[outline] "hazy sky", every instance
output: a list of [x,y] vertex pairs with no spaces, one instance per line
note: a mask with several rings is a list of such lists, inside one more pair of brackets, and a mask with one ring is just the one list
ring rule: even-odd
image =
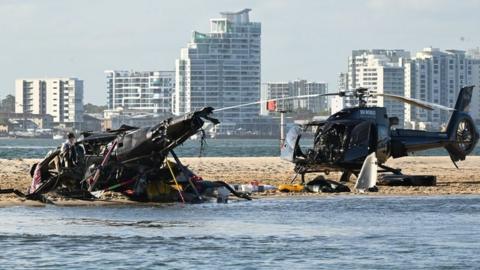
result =
[[480,46],[480,0],[372,0],[368,1],[354,0],[349,1],[295,0],[288,1],[272,0],[241,1],[237,0],[163,0],[155,1],[141,0],[121,1],[117,0],[65,1],[44,0],[20,1],[0,0],[0,97],[14,92],[14,80],[18,78],[74,76],[85,80],[85,101],[103,105],[106,101],[105,80],[103,71],[108,69],[147,70],[174,70],[174,61],[189,40],[193,30],[208,32],[210,18],[219,17],[219,11],[235,11],[251,7],[250,19],[262,23],[262,81],[285,81],[298,78],[328,82],[330,89],[336,89],[338,72],[345,71],[347,58],[352,49],[373,48],[406,49],[415,52],[429,46],[442,48],[466,49]]

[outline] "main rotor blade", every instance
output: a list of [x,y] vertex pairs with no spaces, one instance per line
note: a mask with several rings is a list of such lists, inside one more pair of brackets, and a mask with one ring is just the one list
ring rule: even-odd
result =
[[380,93],[374,93],[371,95],[382,96],[402,101],[409,104],[420,107],[421,108],[429,110],[434,110],[434,108],[437,108],[443,110],[449,111],[453,111],[456,109],[442,105],[434,103],[424,101],[412,98],[409,98],[402,96],[390,94]]
[[338,95],[338,93],[328,93],[324,94],[318,94],[306,95],[302,95],[290,97],[274,98],[275,99],[262,100],[254,102],[242,104],[226,107],[224,107],[219,109],[215,109],[214,112],[222,111],[232,109],[248,106],[254,105],[257,104],[266,103],[270,101],[279,101],[284,100],[299,99],[312,97],[316,97],[329,96]]

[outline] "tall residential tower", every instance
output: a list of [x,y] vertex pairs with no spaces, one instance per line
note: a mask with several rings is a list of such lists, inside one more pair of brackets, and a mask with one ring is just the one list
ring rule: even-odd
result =
[[[391,50],[376,49],[372,50],[354,50],[348,61],[348,72],[345,81],[349,90],[352,90],[361,87],[369,88],[371,93],[382,93],[393,94],[403,96],[405,91],[404,86],[404,65],[410,56],[409,52],[402,50]],[[402,127],[404,122],[405,107],[403,103],[394,100],[388,99],[379,96],[369,98],[368,105],[375,106],[386,107],[389,116],[395,116],[399,118],[399,126]],[[344,106],[351,106],[355,104],[357,100],[353,99],[345,99]]]
[[76,78],[48,78],[44,79],[17,79],[15,84],[16,94],[16,100],[15,113],[48,114],[52,116],[55,123],[78,128],[83,120],[83,81]]
[[[219,108],[257,101],[260,99],[261,67],[260,59],[261,45],[261,24],[257,22],[251,22],[249,18],[250,8],[237,12],[222,12],[220,18],[210,19],[210,33],[193,32],[191,39],[186,48],[181,49],[180,58],[176,60],[176,82],[174,98],[174,113],[178,115],[208,106]],[[215,116],[219,118],[224,126],[231,125],[253,123],[258,116],[260,111],[259,104],[220,112],[217,112]]]
[[[454,108],[458,93],[461,87],[473,84],[472,69],[472,60],[467,58],[464,51],[454,50],[441,51],[435,48],[426,48],[422,51],[417,53],[415,57],[405,67],[405,92],[407,96],[418,99],[439,104]],[[409,126],[419,128],[430,128],[437,129],[442,126],[445,126],[449,119],[449,112],[438,110],[429,111],[408,105],[406,107],[406,121]],[[475,91],[479,91],[478,87]]]

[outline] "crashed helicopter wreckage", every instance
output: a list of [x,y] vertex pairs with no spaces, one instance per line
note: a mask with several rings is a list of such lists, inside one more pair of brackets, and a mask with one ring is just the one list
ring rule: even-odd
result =
[[[0,194],[12,194],[29,199],[50,202],[43,194],[56,194],[67,198],[86,199],[94,199],[100,197],[104,192],[113,191],[122,194],[133,200],[142,201],[174,201],[195,202],[204,201],[205,197],[214,194],[221,203],[227,201],[226,196],[230,193],[240,198],[251,200],[247,193],[235,191],[231,186],[221,181],[205,181],[182,164],[173,150],[192,136],[200,132],[204,135],[202,127],[206,120],[215,125],[219,123],[217,119],[210,117],[211,113],[264,103],[270,100],[263,100],[254,102],[216,109],[209,107],[175,118],[170,118],[153,127],[138,128],[124,125],[116,130],[109,130],[105,132],[83,132],[81,138],[74,144],[77,153],[75,166],[69,166],[61,152],[60,147],[50,153],[40,162],[33,165],[30,171],[33,181],[25,194],[17,189],[0,189]],[[286,100],[321,96],[318,94],[277,98],[272,100]],[[175,162],[167,161],[169,155],[173,158]],[[203,137],[201,141],[203,149]]]
[[[220,122],[210,116],[213,112],[213,108],[209,107],[179,117],[167,119],[155,126],[139,128],[125,125],[116,130],[111,130],[104,132],[84,132],[80,138],[73,147],[76,153],[73,162],[65,162],[66,158],[60,149],[51,152],[40,162],[33,165],[31,169],[32,183],[24,197],[28,199],[37,200],[48,202],[47,194],[76,199],[95,199],[101,197],[104,192],[111,191],[120,193],[132,200],[143,201],[172,202],[176,201],[189,202],[202,202],[212,197],[227,196],[229,192],[240,198],[251,199],[247,194],[237,192],[226,183],[221,181],[207,181],[195,174],[181,163],[174,150],[193,135],[203,131],[202,127],[207,120],[215,125]],[[13,192],[22,197],[23,193],[15,190],[6,190],[2,193]],[[170,155],[174,161],[167,160]]]
[[[302,175],[302,185],[285,185],[283,189],[307,190],[313,192],[350,192],[349,188],[341,183],[319,177],[305,185],[304,177],[306,173],[339,171],[343,173],[340,182],[346,182],[353,173],[358,178],[354,188],[360,192],[377,190],[377,172],[389,172],[393,175],[384,175],[380,181],[392,184],[401,185],[435,184],[435,176],[421,176],[403,175],[400,169],[390,168],[384,164],[387,159],[405,156],[412,152],[441,147],[446,148],[453,163],[464,159],[476,146],[479,136],[474,123],[467,110],[471,101],[473,86],[461,88],[454,108],[390,94],[369,93],[368,89],[362,88],[346,92],[285,97],[237,105],[214,110],[210,107],[176,118],[170,118],[153,127],[139,128],[122,125],[121,129],[98,133],[86,132],[76,144],[79,153],[76,166],[66,166],[61,161],[61,154],[59,149],[51,153],[41,162],[33,166],[31,170],[33,181],[26,195],[16,190],[0,190],[0,194],[5,193],[13,193],[31,199],[44,200],[43,194],[53,191],[66,197],[89,198],[100,195],[106,191],[115,191],[123,194],[132,200],[143,201],[202,201],[216,189],[219,195],[229,191],[238,197],[250,199],[246,194],[237,192],[224,182],[218,181],[203,181],[180,162],[173,149],[195,134],[201,131],[205,119],[214,124],[220,123],[209,115],[215,112],[274,101],[326,96],[352,96],[359,99],[359,107],[345,108],[329,117],[326,121],[313,121],[301,127],[296,126],[290,130],[281,151],[281,158],[294,163],[296,175]],[[445,132],[431,132],[391,128],[399,122],[397,117],[388,117],[384,107],[367,107],[366,99],[372,96],[381,96],[395,99],[428,110],[436,108],[453,112]],[[302,132],[308,127],[316,127],[313,146],[304,153],[299,144]],[[166,161],[170,154],[176,162]]]
[[[326,121],[313,121],[302,126],[294,126],[288,133],[281,151],[281,158],[294,163],[296,176],[301,175],[301,183],[305,182],[305,173],[322,172],[327,175],[331,172],[338,171],[342,173],[340,182],[347,182],[352,174],[358,177],[354,188],[360,192],[378,190],[376,186],[378,180],[379,184],[390,185],[435,185],[436,180],[435,176],[427,175],[403,175],[400,169],[390,168],[384,164],[389,158],[398,158],[406,156],[413,152],[436,148],[445,148],[454,164],[458,169],[456,162],[463,160],[473,151],[479,139],[479,135],[474,122],[468,112],[474,86],[469,86],[461,88],[454,108],[405,97],[382,93],[371,93],[365,88],[361,88],[351,91],[323,94],[328,95],[348,96],[359,99],[358,106],[344,109],[332,115]],[[398,117],[387,117],[386,107],[367,106],[367,97],[380,96],[397,100],[427,110],[440,109],[452,112],[449,122],[445,131],[434,132],[393,128],[398,122]],[[303,131],[312,127],[316,128],[312,148],[302,151],[300,141]],[[378,177],[377,172],[384,172],[391,173]],[[332,185],[333,183],[322,183]]]

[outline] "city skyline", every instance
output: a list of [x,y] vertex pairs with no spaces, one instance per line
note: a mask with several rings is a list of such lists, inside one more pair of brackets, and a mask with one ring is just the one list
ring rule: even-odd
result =
[[[204,22],[223,11],[236,11],[246,8],[252,8],[256,21],[262,22],[262,82],[301,78],[327,82],[331,91],[335,90],[339,73],[344,71],[347,65],[345,58],[355,49],[390,48],[415,52],[429,46],[465,50],[479,46],[478,29],[472,26],[480,24],[480,18],[474,14],[480,5],[477,1],[401,1],[371,1],[363,2],[305,1],[298,3],[291,1],[244,1],[207,1],[203,2],[181,1],[169,4],[147,1],[126,2],[112,1],[78,2],[42,1],[1,1],[0,6],[0,25],[4,29],[3,38],[9,42],[0,43],[3,76],[0,82],[0,96],[14,93],[14,82],[16,78],[31,77],[79,77],[85,80],[85,101],[101,105],[107,102],[103,71],[110,69],[143,70],[172,70],[179,51],[188,41],[193,30],[208,32],[208,26]],[[113,2],[116,8],[114,13],[110,12]],[[63,14],[59,10],[69,11]]]

